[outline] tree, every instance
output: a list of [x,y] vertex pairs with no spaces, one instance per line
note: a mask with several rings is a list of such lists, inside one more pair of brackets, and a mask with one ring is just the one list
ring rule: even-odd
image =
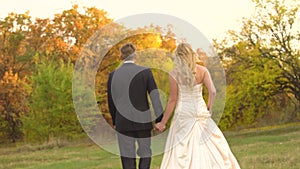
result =
[[22,123],[20,117],[28,112],[28,108],[26,105],[26,100],[27,94],[24,85],[27,81],[26,80],[26,74],[27,76],[30,68],[31,56],[27,51],[26,47],[28,44],[26,37],[28,33],[29,27],[31,23],[30,17],[27,13],[21,14],[10,13],[7,17],[0,21],[0,105],[0,126],[1,130],[0,135],[0,139],[3,141],[9,140],[14,142],[18,139],[22,138],[22,134],[20,130]]
[[[291,101],[297,100],[295,110],[289,112],[289,121],[297,119],[297,113],[300,107],[300,52],[299,48],[300,36],[300,32],[296,28],[299,17],[299,9],[300,5],[297,1],[263,0],[255,0],[257,14],[248,19],[244,19],[241,31],[229,31],[228,38],[218,42],[215,40],[215,48],[221,58],[227,73],[227,81],[228,87],[227,94],[228,96],[222,125],[226,128],[239,125],[245,124],[245,126],[256,126],[260,118],[274,110],[274,106],[279,105],[278,96],[283,97],[290,97]],[[287,103],[285,106],[294,106]]]
[[261,1],[263,0],[257,0],[256,3],[258,10],[258,15],[256,20],[248,20],[248,26],[245,25],[244,29],[245,36],[247,36],[251,46],[258,46],[259,52],[262,57],[274,60],[276,65],[282,70],[281,75],[275,79],[278,85],[278,90],[293,94],[299,102],[300,100],[300,49],[299,51],[300,33],[297,27],[297,21],[299,21],[299,11],[300,5],[298,1],[289,1],[293,5],[288,5],[278,0],[273,1],[269,0]]
[[30,26],[31,37],[29,37],[29,42],[30,40],[32,50],[42,52],[46,54],[46,56],[52,56],[48,53],[58,54],[60,58],[67,62],[69,57],[74,64],[83,46],[93,34],[104,26],[112,22],[112,20],[107,17],[107,13],[103,10],[100,10],[94,7],[86,8],[85,6],[83,12],[80,12],[78,5],[74,5],[71,9],[65,10],[60,14],[55,14],[54,18],[50,20],[49,18],[41,19],[37,18],[34,24]]

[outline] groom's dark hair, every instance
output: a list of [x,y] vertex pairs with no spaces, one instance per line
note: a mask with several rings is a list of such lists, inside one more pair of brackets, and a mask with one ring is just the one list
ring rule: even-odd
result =
[[121,54],[120,58],[123,60],[129,60],[133,59],[134,55],[133,57],[133,54],[136,50],[135,46],[131,43],[127,43],[123,45],[120,49]]

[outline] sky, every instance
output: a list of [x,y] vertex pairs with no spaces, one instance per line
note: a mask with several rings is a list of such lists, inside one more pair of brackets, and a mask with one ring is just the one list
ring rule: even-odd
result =
[[0,0],[0,19],[6,17],[8,13],[13,12],[18,13],[22,13],[29,11],[30,17],[49,18],[53,17],[55,13],[60,13],[64,10],[69,9],[75,4],[82,6],[90,7],[94,6],[99,9],[103,9],[108,12],[108,17],[117,20],[134,15],[146,13],[161,13],[179,18],[195,26],[200,31],[201,31],[208,40],[216,39],[224,37],[229,29],[239,29],[241,25],[241,21],[243,17],[250,17],[254,12],[254,4],[249,0],[173,0],[9,0]]

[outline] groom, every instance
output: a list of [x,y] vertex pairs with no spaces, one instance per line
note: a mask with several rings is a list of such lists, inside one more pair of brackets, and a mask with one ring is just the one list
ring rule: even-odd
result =
[[137,153],[140,157],[139,164],[139,169],[149,169],[150,167],[152,151],[151,150],[151,130],[153,129],[152,122],[153,121],[148,100],[148,94],[150,96],[156,119],[155,123],[161,122],[163,109],[160,100],[157,86],[150,69],[145,67],[139,66],[134,63],[136,55],[136,47],[131,43],[127,43],[120,48],[120,57],[123,61],[123,64],[115,71],[109,74],[108,84],[107,82],[108,102],[109,110],[113,120],[113,124],[118,134],[117,134],[123,169],[136,169],[136,141],[138,146]]

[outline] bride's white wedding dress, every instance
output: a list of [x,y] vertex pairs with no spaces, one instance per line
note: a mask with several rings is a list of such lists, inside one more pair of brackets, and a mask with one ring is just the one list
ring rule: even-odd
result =
[[202,84],[198,84],[193,87],[183,86],[185,85],[179,85],[179,91],[177,104],[171,124],[165,148],[165,151],[161,165],[161,169],[236,169],[240,168],[238,163],[231,150],[225,138],[220,130],[212,119],[202,95]]

